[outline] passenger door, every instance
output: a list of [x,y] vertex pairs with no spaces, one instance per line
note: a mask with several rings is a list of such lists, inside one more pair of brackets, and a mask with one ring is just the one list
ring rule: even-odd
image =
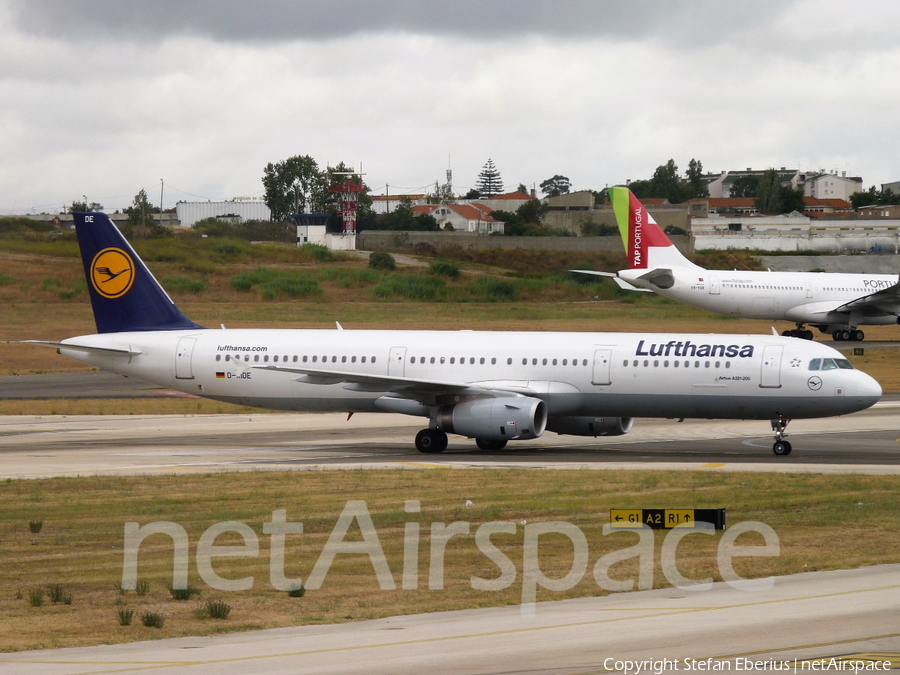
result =
[[194,379],[192,371],[192,354],[197,338],[191,337],[184,337],[179,339],[176,349],[175,370],[177,379]]
[[764,347],[761,369],[760,387],[765,388],[781,388],[780,372],[783,348],[781,345],[768,345]]
[[607,348],[605,349],[596,349],[594,355],[592,378],[592,384],[597,385],[607,385],[611,384],[610,371],[612,350]]
[[388,376],[404,377],[405,373],[406,347],[392,347],[390,350],[388,369]]

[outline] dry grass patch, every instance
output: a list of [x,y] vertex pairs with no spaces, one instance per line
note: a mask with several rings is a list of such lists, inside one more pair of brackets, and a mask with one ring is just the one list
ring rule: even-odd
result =
[[[0,537],[4,552],[4,571],[0,583],[0,650],[94,644],[294,625],[349,621],[420,612],[515,604],[521,599],[523,523],[562,521],[574,524],[586,535],[590,552],[587,574],[572,590],[556,593],[538,589],[538,601],[603,594],[590,573],[600,556],[635,544],[636,535],[623,532],[601,536],[610,508],[727,507],[729,524],[758,520],[776,529],[781,545],[781,556],[736,559],[737,572],[748,577],[896,562],[900,559],[900,501],[896,477],[687,473],[683,472],[475,471],[305,471],[301,472],[10,480],[0,483]],[[307,580],[348,499],[365,500],[397,589],[381,590],[368,555],[338,555],[322,587],[293,598],[269,584],[270,537],[262,532],[275,509],[286,509],[288,522],[303,522],[303,535],[287,535],[285,576]],[[191,544],[189,583],[202,590],[201,598],[182,603],[172,598],[173,545],[165,535],[151,535],[140,547],[138,578],[149,585],[145,596],[116,589],[122,575],[124,523],[170,521],[185,528]],[[209,588],[198,576],[194,551],[203,531],[224,520],[249,524],[259,540],[260,556],[213,558],[215,573],[230,579],[255,578],[251,590],[225,593]],[[516,581],[506,590],[489,592],[472,589],[471,576],[494,580],[501,572],[474,544],[477,527],[495,520],[516,523],[516,534],[495,534],[491,541],[516,565]],[[689,535],[679,546],[678,570],[688,578],[719,577],[714,562],[719,535]],[[446,546],[443,589],[428,590],[431,524],[470,522],[470,533],[454,536]],[[540,568],[548,577],[560,578],[569,571],[574,556],[568,538],[552,533],[540,538]],[[417,590],[401,590],[404,526],[408,521],[421,523]],[[74,596],[72,604],[29,605],[29,591],[58,583]],[[196,603],[219,599],[232,607],[228,620],[199,620]],[[121,627],[118,611],[132,609],[135,618],[152,611],[164,617],[164,628],[146,628],[138,620]],[[632,560],[615,564],[610,571],[616,579],[634,578],[637,567]],[[656,533],[655,586],[667,585],[658,565],[663,532]],[[420,514],[405,513],[403,500],[420,500]],[[236,533],[218,537],[216,545],[242,544]],[[28,521],[40,518],[45,522],[40,534],[29,532]],[[346,540],[361,540],[360,529],[353,524]],[[755,534],[739,544],[762,543]]]

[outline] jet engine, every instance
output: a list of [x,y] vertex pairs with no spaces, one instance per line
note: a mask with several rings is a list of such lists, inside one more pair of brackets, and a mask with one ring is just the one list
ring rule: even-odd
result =
[[437,416],[439,428],[446,433],[453,433],[472,438],[496,441],[521,440],[537,438],[542,435],[547,423],[547,406],[541,399],[522,397],[483,398],[440,408]]
[[629,433],[632,427],[634,418],[610,417],[562,417],[550,419],[546,426],[547,430],[563,435],[588,436],[617,436]]

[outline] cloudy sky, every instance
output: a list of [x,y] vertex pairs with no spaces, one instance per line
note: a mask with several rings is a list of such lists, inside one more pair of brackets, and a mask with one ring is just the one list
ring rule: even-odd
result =
[[142,187],[157,204],[163,179],[167,209],[179,200],[262,196],[262,167],[293,155],[309,154],[322,165],[342,161],[363,168],[375,194],[422,191],[452,168],[454,188],[467,191],[487,159],[492,157],[507,187],[536,184],[557,173],[570,177],[574,189],[593,189],[648,176],[671,157],[683,171],[693,156],[709,171],[786,166],[863,176],[866,186],[900,179],[900,38],[900,3],[884,0],[755,0],[751,2],[696,0],[444,0],[267,0],[0,0],[0,213],[55,212],[84,195],[111,210],[125,207]]

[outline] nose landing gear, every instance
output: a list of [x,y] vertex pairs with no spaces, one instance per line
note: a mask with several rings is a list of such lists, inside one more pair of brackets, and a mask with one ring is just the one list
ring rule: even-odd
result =
[[778,418],[771,421],[772,428],[775,433],[775,442],[773,446],[773,451],[776,456],[786,456],[790,454],[792,450],[790,442],[784,440],[787,436],[785,430],[790,420],[780,416]]

